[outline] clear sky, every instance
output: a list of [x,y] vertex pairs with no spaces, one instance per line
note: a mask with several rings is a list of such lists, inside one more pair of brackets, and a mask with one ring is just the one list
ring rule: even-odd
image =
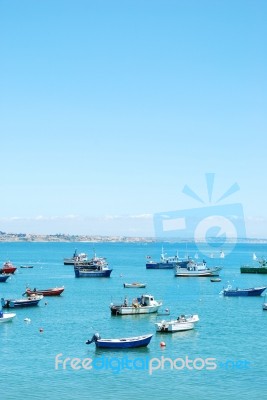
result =
[[[267,2],[263,0],[56,0],[0,0],[0,97],[1,171],[0,230],[7,232],[136,235],[154,235],[153,218],[154,213],[188,209],[204,206],[182,192],[186,184],[210,206],[236,182],[240,189],[224,200],[220,204],[240,203],[243,207],[248,237],[267,237],[266,177],[267,143],[266,131],[267,125]],[[213,199],[208,199],[205,173],[215,173]]]

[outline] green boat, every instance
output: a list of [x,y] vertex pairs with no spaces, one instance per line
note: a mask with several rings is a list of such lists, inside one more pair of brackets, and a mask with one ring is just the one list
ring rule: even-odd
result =
[[258,267],[248,266],[245,265],[240,268],[240,272],[242,273],[246,273],[263,274],[267,274],[267,261],[264,259],[260,259],[262,260],[258,260],[259,265]]

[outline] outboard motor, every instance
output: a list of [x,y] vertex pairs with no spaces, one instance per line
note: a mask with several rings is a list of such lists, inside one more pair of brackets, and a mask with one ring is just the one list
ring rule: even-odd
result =
[[92,344],[90,343],[95,342],[100,339],[101,339],[100,335],[97,333],[96,333],[92,336],[91,340],[87,340],[86,343],[87,344]]

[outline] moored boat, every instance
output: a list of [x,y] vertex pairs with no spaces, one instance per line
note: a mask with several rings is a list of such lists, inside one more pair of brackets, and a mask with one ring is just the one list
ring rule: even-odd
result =
[[213,282],[221,282],[221,278],[218,278],[214,277],[216,278],[211,278],[210,281]]
[[80,266],[76,266],[75,264],[74,269],[76,279],[77,278],[84,277],[88,278],[101,277],[110,277],[112,270],[107,267],[100,267],[97,269],[83,268]]
[[132,315],[145,314],[156,313],[162,305],[163,304],[161,300],[155,300],[154,297],[149,294],[144,294],[146,295],[143,295],[139,298],[135,298],[129,306],[128,302],[126,297],[123,304],[115,304],[111,303],[110,308],[112,316],[113,315]]
[[94,256],[90,259],[86,259],[88,258],[76,261],[75,260],[74,265],[77,267],[93,269],[106,268],[108,267],[108,263],[106,258],[104,257],[100,257],[96,256],[96,254],[94,251]]
[[208,268],[205,261],[203,259],[203,262],[199,263],[198,263],[191,261],[188,264],[186,268],[175,267],[175,276],[178,277],[205,277],[218,276],[220,271],[223,268],[219,267],[216,267]]
[[162,247],[162,252],[160,257],[160,261],[153,261],[150,256],[147,256],[146,269],[172,269],[177,266],[181,267],[182,268],[187,266],[187,265],[190,260],[190,258],[183,259],[179,259],[178,254],[174,255],[176,256],[167,257]]
[[17,315],[14,313],[3,313],[0,309],[0,323],[9,322],[13,320],[13,318]]
[[242,273],[246,273],[263,274],[267,274],[267,262],[265,258],[258,260],[254,258],[255,262],[257,260],[259,265],[258,266],[254,266],[244,265],[240,267],[240,272]]
[[32,290],[29,288],[26,289],[25,294],[28,296],[36,295],[51,296],[58,296],[64,291],[64,287],[54,287],[56,288],[42,289],[37,289],[35,288]]
[[12,275],[8,274],[0,274],[0,282],[6,282],[6,280]]
[[97,257],[95,252],[94,255],[90,260],[79,261],[74,263],[74,269],[75,275],[77,278],[82,277],[86,277],[90,278],[97,277],[110,277],[112,271],[113,270],[109,268],[106,258],[102,257]]
[[176,320],[168,320],[170,321],[163,320],[159,322],[155,323],[157,332],[166,333],[171,333],[181,331],[191,330],[195,328],[195,323],[199,321],[199,318],[197,314],[193,315],[183,315],[179,316]]
[[125,283],[123,284],[124,288],[144,288],[147,286],[145,285],[147,284],[138,282],[134,282],[132,283]]
[[97,348],[112,348],[125,349],[141,347],[146,347],[150,342],[153,335],[153,334],[144,335],[133,337],[120,338],[110,339],[102,339],[99,335],[98,333],[95,333],[92,338],[92,339],[87,341],[86,344],[90,344],[94,342]]
[[222,294],[225,296],[259,296],[265,291],[267,287],[263,286],[264,287],[259,287],[244,289],[237,288],[233,289],[231,285],[228,285],[228,287],[224,289],[219,293]]
[[4,266],[0,269],[0,273],[13,274],[14,274],[14,273],[17,269],[18,268],[14,266],[10,261],[6,261],[3,265]]
[[1,298],[1,304],[3,308],[11,308],[22,307],[37,306],[40,301],[43,297],[43,295],[35,295],[37,296],[32,296],[25,299],[26,298],[20,299],[7,299]]
[[64,258],[63,261],[64,265],[74,265],[76,261],[77,262],[86,261],[87,259],[87,254],[85,253],[78,253],[76,248],[75,251],[72,257],[68,258]]

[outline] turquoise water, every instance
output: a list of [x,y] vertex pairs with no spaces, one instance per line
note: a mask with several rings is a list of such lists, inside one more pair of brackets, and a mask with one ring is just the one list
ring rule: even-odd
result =
[[[15,275],[5,283],[0,283],[0,297],[20,297],[26,286],[44,288],[65,285],[65,291],[60,297],[44,298],[37,307],[15,310],[17,315],[13,322],[0,325],[1,358],[0,363],[1,379],[0,386],[1,400],[12,400],[30,396],[35,399],[83,399],[88,398],[111,399],[165,399],[171,396],[182,399],[200,400],[210,398],[223,399],[227,396],[235,396],[239,399],[249,399],[257,396],[263,400],[266,383],[266,356],[265,343],[267,320],[267,311],[262,311],[263,298],[225,298],[218,293],[229,283],[241,287],[249,287],[267,284],[267,275],[240,274],[240,264],[252,263],[252,253],[262,256],[267,255],[267,244],[238,244],[233,251],[223,259],[206,259],[209,265],[222,265],[221,283],[211,283],[209,278],[174,278],[172,270],[145,270],[146,254],[158,260],[161,252],[161,244],[103,243],[92,244],[84,243],[0,243],[1,263],[9,259],[17,266],[31,264],[33,269],[18,269]],[[156,333],[154,323],[163,317],[150,315],[115,317],[110,315],[109,304],[118,300],[122,301],[127,293],[129,299],[146,291],[164,302],[163,310],[168,307],[173,318],[183,313],[198,313],[200,318],[195,330],[167,335]],[[105,256],[113,270],[111,278],[79,279],[74,277],[73,266],[63,266],[63,258],[71,256],[75,249],[93,256],[94,247],[98,256]],[[155,333],[149,346],[143,349],[97,351],[93,343],[89,346],[84,343],[95,332],[99,332],[102,337],[124,337],[148,333]],[[68,361],[64,366],[59,362],[57,370],[55,360],[59,353],[61,361],[77,358],[81,361],[90,357],[93,369],[82,368],[74,370]],[[184,244],[164,243],[164,249],[170,257],[178,250],[181,257],[185,252]],[[123,289],[123,282],[143,281],[147,283],[147,289]],[[195,244],[189,244],[186,251],[193,256],[196,252]],[[214,369],[207,369],[207,359],[212,359]],[[167,346],[162,348],[159,343],[163,341]],[[31,322],[25,322],[24,318],[30,318]]]

